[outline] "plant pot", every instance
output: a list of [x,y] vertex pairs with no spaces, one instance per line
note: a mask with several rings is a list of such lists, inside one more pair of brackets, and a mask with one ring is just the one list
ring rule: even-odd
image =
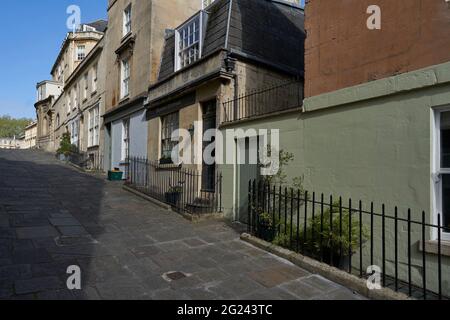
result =
[[350,259],[348,255],[339,256],[339,252],[333,252],[332,257],[332,262],[331,259],[331,250],[328,248],[324,248],[323,253],[323,262],[329,265],[337,268],[343,270],[348,271],[350,266]]
[[108,171],[108,180],[111,181],[122,181],[123,179],[123,172],[119,171]]
[[159,161],[160,165],[168,165],[173,164],[173,162],[171,158],[164,158]]
[[274,239],[274,231],[271,225],[268,224],[264,222],[259,221],[257,230],[258,236],[261,239],[268,242],[272,242]]
[[167,192],[165,195],[166,203],[167,203],[173,206],[177,206],[178,203],[180,199],[181,193],[179,192]]

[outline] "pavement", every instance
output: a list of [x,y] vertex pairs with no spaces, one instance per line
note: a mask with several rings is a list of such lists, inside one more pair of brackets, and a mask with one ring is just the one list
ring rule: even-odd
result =
[[[106,182],[104,178],[86,174],[56,160],[54,156],[38,151],[18,151],[0,150],[0,299],[51,300],[120,300],[124,299],[155,300],[298,300],[317,299],[358,300],[364,298],[337,284],[295,266],[288,262],[241,241],[235,228],[224,222],[211,221],[193,224],[176,213],[164,210],[123,190],[121,183]],[[77,266],[81,272],[81,290],[69,290],[66,282],[76,283],[67,271],[70,266]]]

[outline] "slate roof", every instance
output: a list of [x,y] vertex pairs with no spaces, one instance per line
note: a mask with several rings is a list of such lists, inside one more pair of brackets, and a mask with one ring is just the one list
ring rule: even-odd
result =
[[[249,59],[254,59],[260,61],[265,61],[284,69],[294,71],[299,74],[303,74],[304,68],[304,43],[305,39],[304,20],[304,11],[299,6],[281,1],[271,0],[217,0],[207,9],[208,15],[208,21],[202,51],[203,57],[220,49],[225,49],[245,55]],[[161,63],[159,81],[174,73],[175,39],[174,32],[166,38]],[[231,17],[229,15],[231,4]]]
[[99,32],[105,33],[104,32],[106,31],[108,23],[106,20],[99,20],[89,23],[85,24],[94,28]]

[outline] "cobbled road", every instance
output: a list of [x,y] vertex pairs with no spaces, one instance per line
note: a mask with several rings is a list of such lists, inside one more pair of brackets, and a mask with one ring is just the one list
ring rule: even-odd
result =
[[[52,155],[35,151],[14,151],[0,150],[0,299],[31,299],[54,300],[91,299],[152,299],[161,300],[184,299],[190,300],[221,299],[291,300],[298,299],[363,299],[349,290],[316,275],[311,274],[285,261],[240,241],[239,234],[224,222],[209,222],[193,224],[175,213],[166,211],[123,190],[121,183],[109,183],[103,178],[86,174],[56,160]],[[68,290],[67,285],[69,266],[78,266],[81,271],[81,290]],[[171,272],[180,272],[185,276],[173,281],[166,275]]]

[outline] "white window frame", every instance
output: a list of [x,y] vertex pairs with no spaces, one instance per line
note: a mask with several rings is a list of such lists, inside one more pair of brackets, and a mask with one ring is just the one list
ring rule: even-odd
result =
[[71,110],[72,98],[72,93],[73,92],[69,91],[69,96],[67,98],[67,114],[70,114]]
[[[175,72],[183,68],[188,66],[198,60],[202,57],[202,51],[204,39],[204,24],[206,17],[206,13],[203,11],[201,11],[185,23],[183,25],[176,29],[175,34]],[[189,34],[191,24],[198,19],[198,24],[199,32],[198,39],[193,39],[193,43],[190,43]],[[189,53],[188,56],[188,63],[182,63],[182,53],[186,52],[190,53],[190,50],[197,45],[198,43],[198,57],[196,58],[194,54],[192,61]],[[181,42],[184,37],[186,28],[188,28],[188,34],[187,38],[188,42],[186,46],[182,48],[182,44]],[[195,37],[195,30],[194,35]]]
[[130,119],[126,119],[122,121],[122,132],[121,151],[121,157],[122,162],[125,162],[129,156],[130,136]]
[[127,36],[132,30],[132,6],[130,3],[125,9],[123,12],[123,37]]
[[[168,114],[162,117],[161,118],[161,137],[160,146],[161,144],[160,151],[161,149],[160,160],[164,157],[171,157],[171,152],[172,154],[173,149],[178,143],[172,140],[172,136],[175,130],[179,130],[180,120],[180,115],[178,111],[174,113]],[[165,154],[166,150],[168,153],[170,150],[170,154]]]
[[78,145],[79,139],[79,120],[77,119],[78,120],[73,120],[71,123],[71,144],[76,145]]
[[78,98],[77,87],[76,85],[73,91],[74,93],[73,99],[74,97],[74,102],[72,107],[73,109],[71,110],[76,110],[78,107]]
[[215,0],[201,0],[202,2],[202,10],[203,10],[212,4]]
[[[434,109],[432,115],[432,136],[433,140],[432,165],[432,182],[431,180],[433,199],[433,222],[436,226],[438,223],[438,214],[441,214],[441,226],[443,226],[442,190],[442,175],[450,175],[450,168],[441,168],[441,114],[445,112],[450,112],[450,106]],[[450,241],[450,233],[441,232],[441,239],[445,241]],[[435,241],[438,237],[438,233],[436,228],[433,228],[432,233],[432,237]]]
[[121,91],[121,99],[122,99],[128,96],[130,91],[129,90],[130,79],[131,73],[130,58],[126,58],[121,61]]
[[76,56],[78,61],[81,61],[85,59],[86,55],[86,46],[84,45],[77,45],[76,50]]
[[92,81],[92,91],[95,92],[97,91],[98,72],[98,64],[95,64],[93,68]]
[[89,80],[88,73],[85,73],[84,76],[84,83],[83,98],[85,101],[88,97],[89,85]]
[[92,108],[89,112],[89,120],[88,139],[88,147],[94,147],[99,145],[99,106],[97,105],[96,107]]

